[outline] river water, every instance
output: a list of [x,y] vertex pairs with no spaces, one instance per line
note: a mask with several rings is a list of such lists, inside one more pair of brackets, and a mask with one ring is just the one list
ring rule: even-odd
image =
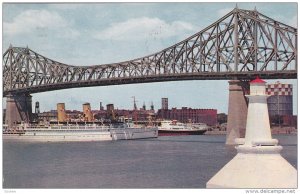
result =
[[[232,147],[225,146],[225,135],[203,135],[201,136],[184,136],[162,137],[155,139],[149,139],[124,141],[65,143],[37,143],[3,142],[3,187],[6,188],[205,188],[206,182],[230,160],[236,155],[236,150]],[[297,168],[297,135],[278,135],[273,137],[279,139],[280,143],[284,147],[281,155],[289,161],[293,166]]]

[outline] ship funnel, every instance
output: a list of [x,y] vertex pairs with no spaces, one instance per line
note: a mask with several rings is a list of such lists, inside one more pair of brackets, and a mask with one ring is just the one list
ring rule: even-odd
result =
[[58,103],[57,106],[57,118],[58,122],[66,122],[67,120],[67,115],[65,111],[65,103]]
[[93,121],[93,115],[91,111],[90,103],[87,103],[83,104],[83,111],[84,121],[88,121],[89,122]]
[[114,105],[112,104],[107,104],[107,118],[108,118],[113,121],[116,120],[115,115],[114,109]]

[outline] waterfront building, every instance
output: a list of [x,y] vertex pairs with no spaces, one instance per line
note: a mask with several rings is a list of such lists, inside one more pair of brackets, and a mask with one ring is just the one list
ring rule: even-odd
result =
[[285,84],[278,82],[274,83],[276,84],[270,84],[266,85],[266,91],[267,95],[271,95],[270,96],[267,101],[268,103],[268,109],[269,115],[293,115],[293,103],[292,98],[293,100],[292,84]]
[[170,109],[159,109],[156,117],[159,119],[173,120],[177,120],[180,122],[186,123],[190,122],[195,123],[205,123],[212,126],[217,124],[217,110],[215,109],[195,109],[186,107],[182,107],[181,109],[174,108]]
[[166,110],[168,110],[168,98],[162,98],[162,105],[161,109]]
[[267,99],[268,106],[268,110],[270,117],[273,122],[274,120],[276,124],[280,125],[291,126],[295,126],[297,122],[296,123],[297,117],[293,115],[293,89],[292,84],[290,84],[282,83],[278,81],[275,83],[266,85],[266,94],[271,96]]

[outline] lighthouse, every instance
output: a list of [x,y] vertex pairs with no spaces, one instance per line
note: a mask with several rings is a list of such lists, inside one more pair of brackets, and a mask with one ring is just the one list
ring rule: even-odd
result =
[[207,182],[206,187],[209,188],[297,188],[297,170],[283,158],[280,154],[282,147],[278,145],[278,140],[272,138],[269,120],[267,101],[268,95],[266,95],[266,82],[257,77],[256,79],[250,82],[250,94],[245,96],[249,99],[247,118],[245,139],[236,139],[236,143],[240,145],[236,146],[237,151],[237,155],[230,161],[216,174]]

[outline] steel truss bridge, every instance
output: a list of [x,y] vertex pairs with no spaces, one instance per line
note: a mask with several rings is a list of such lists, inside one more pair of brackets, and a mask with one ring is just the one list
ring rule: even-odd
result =
[[265,79],[284,79],[297,78],[297,29],[272,19],[262,14],[255,10],[246,10],[235,8],[223,17],[201,31],[182,41],[157,53],[136,59],[118,63],[92,66],[74,66],[61,63],[47,58],[27,48],[11,47],[3,54],[3,96],[10,94],[15,95],[24,93],[28,94],[69,88],[110,85],[167,81],[186,80],[250,79],[257,75]]

